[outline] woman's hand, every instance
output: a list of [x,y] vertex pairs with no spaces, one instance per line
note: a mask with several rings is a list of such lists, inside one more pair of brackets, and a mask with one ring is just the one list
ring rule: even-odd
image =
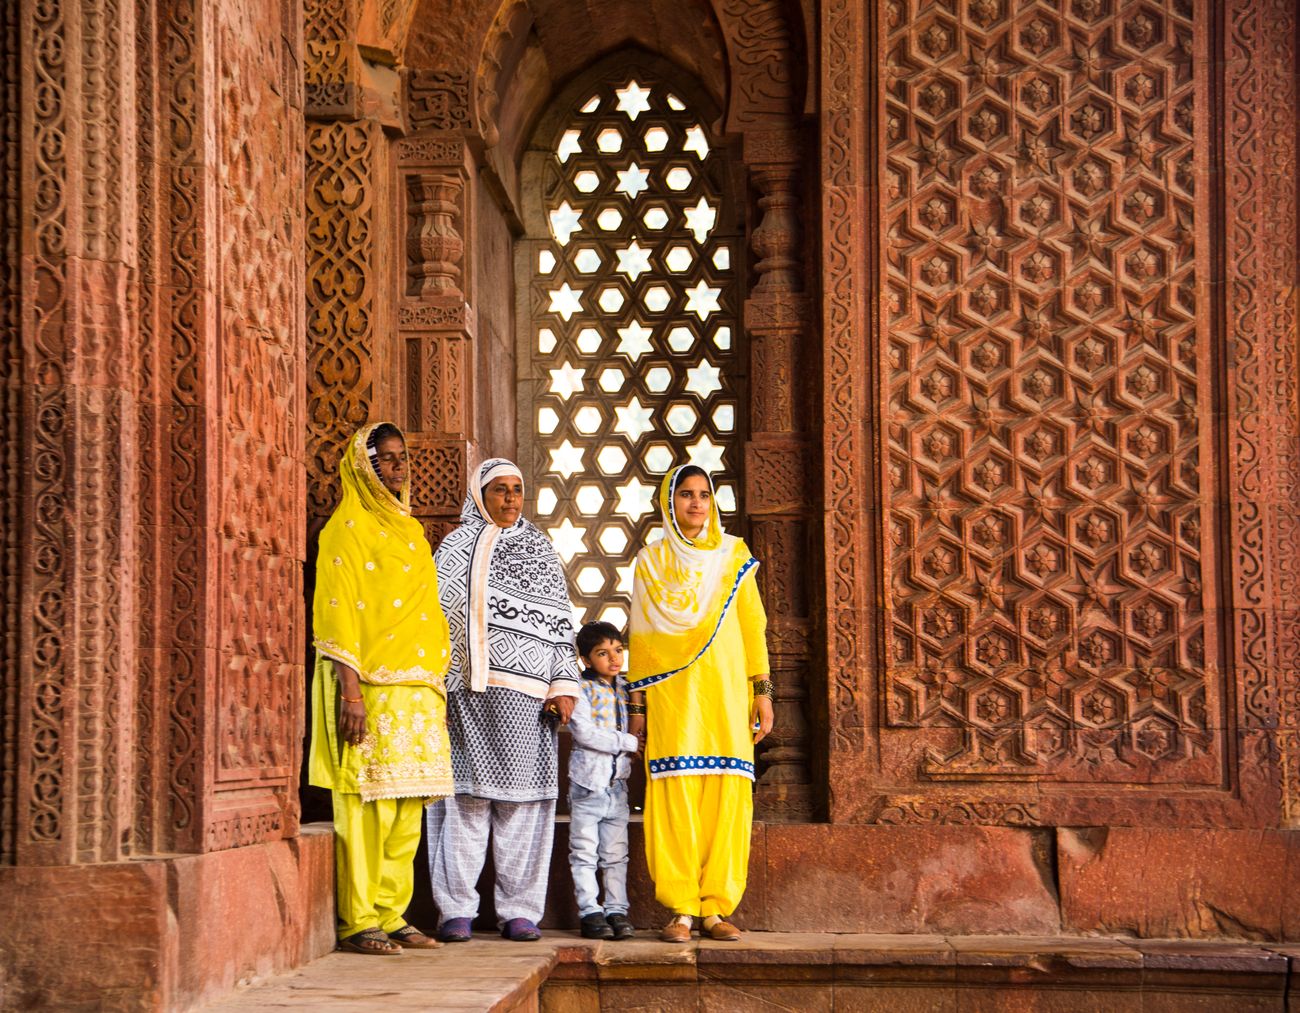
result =
[[338,724],[340,737],[353,746],[359,745],[365,737],[366,711],[364,702],[354,702],[342,701]]
[[764,696],[755,696],[750,717],[753,736],[755,744],[759,743],[771,732],[774,722],[774,714],[771,698]]
[[334,662],[340,700],[340,709],[338,721],[338,735],[346,742],[354,746],[359,745],[365,736],[366,707],[361,693],[359,677],[352,668],[336,661]]
[[629,733],[634,735],[641,739],[644,745],[644,740],[646,725],[646,716],[643,714],[632,714],[628,716],[628,729]]
[[568,725],[576,703],[576,698],[568,696],[560,696],[550,699],[546,704],[544,710],[548,713],[557,715],[561,725]]

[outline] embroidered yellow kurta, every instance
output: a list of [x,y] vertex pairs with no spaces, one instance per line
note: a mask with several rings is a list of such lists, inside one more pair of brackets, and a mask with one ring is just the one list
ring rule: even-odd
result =
[[[342,501],[321,533],[313,614],[314,641],[317,651],[312,705],[313,723],[309,771],[310,783],[340,792],[360,794],[362,801],[410,797],[435,799],[452,793],[450,749],[447,735],[444,676],[451,658],[448,626],[439,602],[436,567],[421,525],[409,512],[409,488],[396,498],[380,482],[365,452],[370,426],[355,435],[341,461]],[[366,708],[366,732],[357,747],[340,740],[337,730],[339,703],[335,663],[342,663],[357,671]]]

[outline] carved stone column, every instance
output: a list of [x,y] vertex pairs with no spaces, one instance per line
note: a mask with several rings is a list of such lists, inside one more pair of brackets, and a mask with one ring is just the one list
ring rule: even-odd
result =
[[469,221],[469,153],[461,135],[443,132],[405,138],[398,145],[398,167],[406,199],[405,283],[398,309],[406,419],[412,474],[413,508],[435,543],[457,520],[471,462],[474,398],[472,353],[476,318],[465,297],[473,274],[462,264]]
[[460,202],[465,183],[459,174],[441,172],[409,174],[406,178],[409,222],[407,244],[408,295],[424,299],[446,298],[463,300],[460,263],[464,250],[464,242],[457,228],[461,212]]
[[776,726],[759,753],[765,767],[755,799],[762,818],[769,820],[808,820],[817,808],[809,761],[808,674],[811,656],[810,518],[813,504],[811,446],[803,427],[808,401],[795,354],[808,330],[810,316],[801,278],[796,159],[799,148],[792,133],[747,135],[745,147],[762,217],[750,237],[759,279],[746,304],[746,324],[750,342],[752,389],[752,435],[746,449],[746,500],[755,552],[763,563],[758,573],[769,618],[769,645],[775,690]]

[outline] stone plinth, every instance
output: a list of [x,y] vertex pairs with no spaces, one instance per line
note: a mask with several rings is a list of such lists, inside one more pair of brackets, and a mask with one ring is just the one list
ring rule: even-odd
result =
[[242,980],[277,973],[315,959],[334,947],[333,834],[329,828],[309,827],[298,838],[207,854],[95,865],[0,868],[0,1009],[73,1008],[129,1010],[182,1010],[229,990]]

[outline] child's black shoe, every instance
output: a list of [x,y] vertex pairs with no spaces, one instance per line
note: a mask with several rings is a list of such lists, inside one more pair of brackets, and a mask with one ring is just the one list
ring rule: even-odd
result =
[[616,913],[608,916],[607,921],[613,933],[612,938],[616,940],[624,940],[635,936],[635,929],[630,919],[626,914]]
[[600,911],[583,917],[581,921],[581,933],[584,938],[606,940],[615,938],[615,931],[606,920],[605,916]]

